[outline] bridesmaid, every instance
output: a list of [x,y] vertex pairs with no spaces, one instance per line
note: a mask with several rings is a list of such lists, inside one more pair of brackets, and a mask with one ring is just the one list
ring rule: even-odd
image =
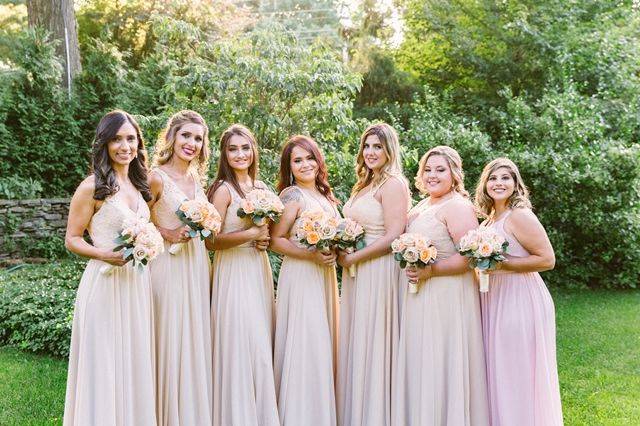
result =
[[554,252],[544,229],[531,209],[528,193],[517,167],[513,162],[505,158],[499,158],[489,163],[483,170],[476,192],[476,204],[481,213],[488,217],[485,224],[504,236],[509,243],[507,260],[498,265],[498,270],[490,272],[490,291],[481,295],[482,318],[487,369],[491,422],[493,426],[520,425],[525,426],[554,426],[563,424],[556,360],[555,325],[555,314],[553,301],[543,281],[538,272],[553,269],[555,262]]
[[337,404],[338,408],[338,424],[346,426],[364,426],[391,425],[391,373],[398,337],[398,287],[400,270],[390,251],[391,242],[405,230],[407,209],[410,203],[408,186],[402,172],[399,141],[395,130],[387,124],[380,123],[369,126],[362,135],[357,156],[356,172],[358,179],[344,208],[344,214],[360,223],[365,229],[366,248],[352,253],[339,253],[339,263],[345,270],[352,265],[356,265],[355,279],[343,273],[339,347]]
[[[404,302],[400,326],[400,337],[394,381],[393,417],[395,425],[458,425],[489,425],[489,420],[478,289],[474,284],[474,276],[467,263],[467,259],[457,253],[456,245],[467,232],[478,227],[474,208],[464,187],[464,178],[460,156],[454,149],[446,146],[438,146],[428,151],[420,160],[416,183],[417,188],[429,196],[410,211],[407,232],[419,233],[430,239],[438,250],[436,263],[425,268],[407,269],[401,283],[401,291]],[[420,282],[418,293],[408,293],[408,279]]]
[[[204,242],[198,239],[189,239],[184,226],[175,213],[184,200],[198,198],[207,200],[201,185],[206,179],[209,155],[208,140],[208,129],[203,118],[196,112],[185,110],[172,115],[157,144],[153,162],[155,167],[150,174],[150,185],[153,198],[151,212],[152,219],[165,239],[165,251],[150,266],[154,306],[156,346],[156,414],[159,425],[211,425],[211,385],[210,286],[210,263]],[[184,243],[182,249],[174,256],[168,250],[171,243]]]
[[336,206],[337,202],[327,181],[327,172],[323,156],[314,140],[305,136],[293,136],[283,148],[281,159],[278,189],[285,208],[282,219],[272,227],[271,248],[284,256],[278,282],[274,363],[279,412],[281,424],[295,426],[301,425],[336,426],[336,418],[334,376],[337,344],[338,309],[337,283],[335,265],[336,256],[334,252],[326,253],[310,250],[296,242],[294,237],[300,215],[305,211],[323,210],[336,218],[340,217]]
[[[71,201],[65,240],[66,247],[73,253],[90,258],[79,285],[75,305],[70,352],[64,419],[64,426],[109,425],[156,425],[154,381],[154,352],[152,294],[149,271],[145,268],[139,270],[128,264],[124,265],[122,252],[112,252],[124,219],[138,216],[149,218],[149,211],[146,201],[152,200],[147,180],[146,153],[139,126],[127,112],[116,110],[105,115],[98,124],[92,150],[92,174],[79,185]],[[101,273],[100,268],[107,264],[120,266],[107,275]],[[92,245],[83,239],[85,229],[90,233]]]
[[236,213],[244,196],[254,188],[267,189],[266,185],[256,179],[258,168],[258,152],[255,137],[245,126],[234,124],[223,132],[220,141],[220,157],[215,181],[208,190],[208,197],[219,212],[223,221],[222,229],[213,242],[207,241],[208,248],[215,251],[213,270],[213,291],[211,308],[213,349],[213,426],[271,426],[279,424],[273,371],[273,313],[274,307],[272,274],[266,251],[269,244],[269,230],[267,225],[255,226],[248,218],[240,219]]

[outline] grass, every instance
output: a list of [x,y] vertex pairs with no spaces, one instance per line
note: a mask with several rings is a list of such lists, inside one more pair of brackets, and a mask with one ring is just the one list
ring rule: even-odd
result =
[[62,420],[66,382],[67,361],[62,359],[28,353],[9,347],[0,347],[0,425],[40,425],[60,425]]
[[[555,291],[553,295],[556,306],[557,321],[558,359],[565,426],[597,425],[640,425],[640,291]],[[0,425],[46,425],[61,424],[64,403],[66,372],[66,360],[27,353],[9,347],[0,347]]]

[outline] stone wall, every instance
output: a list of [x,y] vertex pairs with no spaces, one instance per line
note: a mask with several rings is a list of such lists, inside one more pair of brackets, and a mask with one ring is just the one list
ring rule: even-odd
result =
[[6,258],[19,255],[20,242],[32,241],[56,235],[63,237],[65,232],[69,208],[70,198],[57,198],[55,199],[11,200],[0,200],[0,258]]

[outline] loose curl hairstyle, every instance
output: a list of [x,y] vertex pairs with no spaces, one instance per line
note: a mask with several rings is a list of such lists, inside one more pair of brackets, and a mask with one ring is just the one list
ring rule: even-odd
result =
[[222,133],[219,144],[219,152],[218,169],[216,177],[214,181],[207,191],[207,197],[211,200],[215,191],[227,181],[237,192],[242,198],[245,195],[238,182],[234,170],[229,163],[227,157],[227,147],[230,140],[234,135],[240,136],[247,140],[250,144],[253,155],[253,159],[248,171],[249,176],[254,184],[258,174],[258,165],[259,157],[256,138],[248,128],[240,124],[233,124]]
[[203,127],[203,136],[202,147],[198,156],[190,165],[190,169],[193,170],[196,177],[201,185],[206,184],[210,153],[208,136],[209,130],[204,119],[199,113],[189,110],[182,110],[171,116],[167,123],[165,128],[161,133],[157,141],[152,164],[154,167],[166,164],[172,157],[174,153],[174,147],[176,139],[178,133],[184,125],[190,123],[199,125]]
[[[359,147],[356,159],[356,170],[357,180],[352,190],[352,195],[356,194],[371,183],[375,185],[380,183],[389,177],[395,176],[406,182],[403,173],[399,141],[398,136],[394,128],[385,123],[376,123],[367,127],[360,139]],[[385,153],[387,157],[387,161],[383,167],[378,177],[374,178],[374,172],[366,166],[363,153],[366,139],[373,135],[377,136],[382,144]]]
[[334,204],[338,203],[328,182],[328,174],[325,162],[324,157],[317,144],[312,138],[302,135],[293,135],[287,142],[282,149],[279,175],[279,181],[277,185],[278,193],[295,184],[295,179],[293,176],[291,166],[291,156],[294,148],[298,147],[310,153],[317,165],[318,169],[315,179],[315,185],[319,192]]
[[464,172],[462,166],[462,160],[458,152],[454,149],[448,146],[436,146],[425,153],[419,162],[419,166],[415,181],[416,188],[423,194],[427,193],[422,177],[425,172],[426,165],[429,158],[433,156],[441,156],[446,160],[452,175],[453,185],[453,190],[466,198],[469,198],[469,194],[464,187]]
[[128,176],[134,186],[142,195],[145,201],[150,201],[152,197],[147,179],[148,168],[147,163],[147,156],[140,128],[135,119],[125,111],[115,110],[106,114],[100,121],[97,127],[95,138],[92,145],[92,157],[91,172],[95,178],[95,187],[93,199],[104,200],[108,197],[114,195],[120,188],[118,184],[116,175],[108,150],[108,144],[115,139],[120,128],[127,122],[132,125],[135,130],[138,143],[136,153],[128,168]]
[[508,208],[532,208],[529,196],[529,192],[523,181],[518,168],[515,163],[507,158],[496,158],[485,166],[481,174],[475,193],[475,202],[477,210],[485,217],[490,217],[494,212],[494,200],[487,194],[487,183],[491,175],[499,168],[506,168],[514,181],[514,191],[507,201]]

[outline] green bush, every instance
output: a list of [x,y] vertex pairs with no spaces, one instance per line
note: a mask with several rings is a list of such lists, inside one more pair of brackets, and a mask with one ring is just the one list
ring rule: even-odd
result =
[[606,287],[635,288],[640,280],[640,251],[635,249],[640,240],[640,147],[623,140],[612,139],[606,114],[607,106],[595,97],[585,97],[570,88],[564,92],[548,91],[539,102],[531,104],[522,98],[503,93],[507,99],[506,112],[495,112],[499,128],[500,140],[495,146],[494,156],[501,154],[507,155],[519,165],[525,181],[531,189],[534,208],[541,221],[545,225],[555,249],[557,260],[555,271],[549,275],[555,284],[565,287],[601,286]]
[[42,192],[50,196],[67,196],[86,173],[89,144],[79,138],[80,130],[72,114],[71,102],[60,85],[61,77],[61,66],[55,55],[54,46],[45,33],[28,30],[16,39],[8,60],[11,67],[9,72],[0,73],[0,87],[2,87],[0,113],[0,175],[24,180],[31,178],[42,184]]
[[49,353],[59,356],[68,356],[75,296],[85,262],[69,262],[54,263],[47,265],[30,265],[12,272],[0,271],[0,344],[11,344],[26,350]]

